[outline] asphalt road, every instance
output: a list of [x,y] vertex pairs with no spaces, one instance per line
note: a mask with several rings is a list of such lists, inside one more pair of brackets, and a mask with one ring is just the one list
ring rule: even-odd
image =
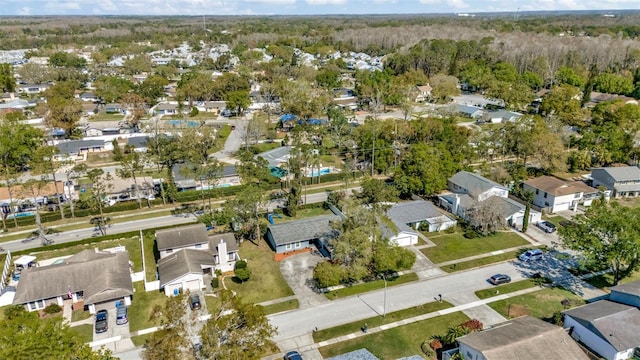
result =
[[[516,260],[452,274],[387,288],[386,312],[388,313],[416,306],[433,301],[441,294],[444,301],[466,294],[492,287],[486,280],[491,276],[498,273],[510,275],[513,282],[529,277],[534,273],[540,272],[555,280],[570,277],[569,273],[560,269],[564,269],[563,264],[553,256],[547,254],[544,259],[536,263],[528,264]],[[314,328],[323,329],[382,315],[385,311],[384,300],[384,289],[342,299],[310,308],[305,308],[272,315],[268,317],[271,324],[277,327],[278,333],[276,341],[302,335],[309,332]]]

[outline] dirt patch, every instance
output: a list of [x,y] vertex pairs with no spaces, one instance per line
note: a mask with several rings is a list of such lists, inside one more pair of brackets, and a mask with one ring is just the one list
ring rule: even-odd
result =
[[515,318],[531,314],[530,310],[524,306],[515,304],[511,304],[507,310],[508,312],[508,316],[511,318]]
[[275,261],[281,261],[285,259],[294,255],[299,254],[310,252],[311,252],[312,248],[305,248],[305,249],[294,251],[287,252],[283,253],[276,253],[275,256]]

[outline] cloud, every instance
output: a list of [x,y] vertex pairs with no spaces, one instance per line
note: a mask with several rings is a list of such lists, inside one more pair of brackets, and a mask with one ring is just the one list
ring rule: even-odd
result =
[[31,15],[31,8],[27,7],[23,7],[19,9],[18,12],[19,15],[27,15],[25,16]]
[[244,0],[248,3],[254,3],[269,4],[278,5],[295,4],[297,0]]
[[420,0],[420,2],[421,4],[430,5],[440,4],[441,1],[439,0]]
[[458,9],[464,9],[469,7],[469,5],[462,0],[447,0],[447,5],[453,8]]
[[346,4],[347,0],[306,0],[306,3],[310,5],[339,5]]

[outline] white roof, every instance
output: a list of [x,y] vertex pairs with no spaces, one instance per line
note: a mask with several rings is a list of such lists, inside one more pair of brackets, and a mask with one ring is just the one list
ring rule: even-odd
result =
[[36,256],[24,255],[14,261],[15,266],[16,265],[20,265],[25,266],[32,262],[36,260]]

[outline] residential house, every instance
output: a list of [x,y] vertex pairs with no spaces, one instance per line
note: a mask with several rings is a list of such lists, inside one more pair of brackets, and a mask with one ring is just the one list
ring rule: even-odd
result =
[[423,102],[428,101],[431,97],[432,88],[428,83],[424,85],[416,86],[415,90],[416,94],[414,101],[417,102]]
[[405,246],[417,244],[419,235],[417,231],[423,228],[430,232],[441,231],[456,225],[456,220],[452,219],[439,210],[433,203],[423,200],[412,201],[394,204],[387,210],[386,214],[391,220],[397,229],[396,233],[388,239],[400,246]]
[[206,286],[205,275],[213,275],[216,269],[225,272],[232,271],[236,261],[240,259],[238,252],[238,244],[233,233],[227,233],[208,236],[205,224],[195,224],[187,226],[157,231],[156,236],[156,242],[160,256],[158,263],[158,273],[161,287],[164,291],[166,296],[170,296],[188,290],[200,290]]
[[489,123],[498,123],[513,122],[523,116],[523,114],[506,110],[498,110],[492,111],[484,112],[481,116],[479,120]]
[[635,197],[640,195],[640,169],[636,166],[624,166],[622,167],[614,167],[594,168],[591,173],[592,185],[595,189],[599,186],[603,186],[607,189],[613,191],[613,197],[617,198],[624,197]]
[[197,107],[199,111],[217,114],[219,115],[226,107],[226,102],[224,101],[207,101],[199,103],[195,106]]
[[84,132],[85,137],[96,137],[104,135],[102,129],[100,129],[92,127],[89,127],[85,129]]
[[156,106],[153,111],[155,115],[174,115],[178,114],[178,104],[172,103],[161,103],[157,105]]
[[94,93],[90,92],[84,92],[79,95],[79,99],[85,102],[93,102],[91,103],[98,102],[100,99]]
[[327,360],[379,360],[379,358],[374,355],[366,349],[359,349],[347,353],[328,358]]
[[74,303],[83,302],[85,308],[89,309],[90,313],[95,313],[97,308],[113,308],[117,302],[130,305],[133,292],[129,258],[128,252],[124,251],[111,253],[88,249],[65,259],[62,263],[46,266],[26,268],[22,272],[17,287],[13,303],[25,305],[28,311],[40,310],[51,304],[63,305],[64,300],[70,300]]
[[334,222],[341,221],[341,217],[334,215],[324,215],[310,218],[269,225],[267,231],[267,239],[276,253],[282,253],[316,247],[326,256],[330,256],[329,240],[336,238],[339,233],[330,225]]
[[636,281],[617,285],[609,288],[610,292],[609,296],[609,300],[628,305],[633,306],[640,308],[640,281]]
[[103,140],[71,140],[69,141],[60,141],[56,146],[60,152],[54,156],[54,160],[59,161],[65,161],[71,159],[75,159],[79,156],[89,153],[98,152],[109,151],[114,148],[110,142]]
[[217,187],[225,187],[239,185],[241,184],[241,179],[234,165],[223,166],[223,168],[213,176],[211,185],[207,182],[209,181],[205,176],[197,177],[192,174],[185,173],[189,164],[176,164],[172,169],[175,184],[177,189],[181,191],[192,190],[208,190]]
[[282,165],[287,164],[289,160],[292,147],[290,146],[282,146],[256,155],[256,158],[261,157],[267,161],[270,167],[278,167]]
[[43,92],[48,89],[51,85],[49,84],[19,84],[17,88],[18,92],[28,95],[39,94]]
[[134,150],[135,151],[141,153],[146,153],[147,149],[147,144],[149,140],[149,136],[135,136],[127,138],[127,145],[132,146]]
[[21,111],[22,111],[28,107],[32,106],[31,105],[27,100],[19,99],[14,99],[12,100],[4,103],[0,103],[0,112]]
[[636,349],[640,347],[640,310],[636,307],[607,300],[601,300],[572,309],[564,311],[564,326],[575,340],[585,345],[603,358],[609,360],[620,360],[632,358]]
[[454,354],[459,352],[466,360],[504,360],[508,359],[529,360],[551,359],[574,360],[588,360],[589,358],[570,337],[563,328],[551,324],[542,320],[529,316],[525,316],[503,322],[485,330],[468,334],[457,339],[459,345],[458,349],[443,352],[442,360],[449,360]]
[[[448,187],[451,192],[439,195],[439,205],[448,211],[464,219],[469,219],[471,210],[479,204],[488,201],[485,205],[489,206],[500,214],[503,219],[510,225],[517,228],[522,226],[526,206],[508,197],[509,191],[507,188],[497,183],[471,172],[461,171],[448,179]],[[541,220],[541,213],[531,208],[530,213],[529,223],[535,223]]]
[[542,176],[536,178],[530,179],[523,182],[523,190],[533,193],[533,205],[545,209],[550,213],[554,213],[558,211],[567,211],[565,210],[577,211],[578,205],[590,206],[593,200],[598,198],[600,191],[587,185],[581,181],[566,181],[550,176]]
[[590,100],[585,105],[585,107],[593,107],[598,104],[603,102],[614,101],[621,101],[625,103],[625,104],[629,104],[638,105],[638,100],[627,96],[615,94],[611,94],[592,91],[590,94]]
[[125,110],[121,104],[114,103],[110,103],[105,105],[104,110],[107,113],[120,113],[124,114],[125,112]]
[[450,111],[453,113],[457,113],[469,118],[474,119],[480,119],[484,112],[482,108],[474,106],[464,105],[459,104],[455,104],[450,107]]
[[347,108],[353,110],[358,109],[358,101],[357,97],[355,93],[352,89],[342,88],[332,90],[334,97],[332,103],[343,108]]

